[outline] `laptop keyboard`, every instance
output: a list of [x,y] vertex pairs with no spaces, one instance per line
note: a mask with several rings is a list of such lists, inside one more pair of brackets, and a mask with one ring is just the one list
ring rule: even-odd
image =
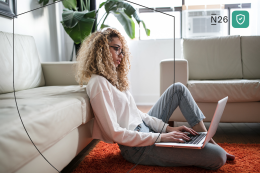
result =
[[190,137],[191,140],[185,142],[184,144],[197,144],[208,134],[201,133],[203,134],[195,135],[197,136],[189,135],[187,136]]

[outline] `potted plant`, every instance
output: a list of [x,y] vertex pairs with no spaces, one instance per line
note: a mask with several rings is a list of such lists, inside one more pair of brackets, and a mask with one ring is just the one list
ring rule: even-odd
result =
[[[62,3],[65,8],[62,14],[62,20],[61,22],[66,32],[72,39],[77,46],[76,51],[77,53],[77,48],[81,42],[85,39],[85,37],[89,36],[94,26],[94,31],[97,31],[97,28],[102,29],[109,26],[105,24],[105,20],[106,20],[109,14],[113,14],[121,24],[124,28],[124,29],[127,34],[131,39],[135,38],[135,24],[133,18],[135,19],[138,24],[142,23],[145,30],[147,36],[151,35],[150,34],[150,30],[146,28],[145,22],[141,20],[138,15],[135,8],[134,8],[128,3],[121,0],[107,0],[101,3],[98,9],[90,11],[90,0],[79,0],[80,4],[77,4],[77,0],[63,0]],[[97,23],[98,14],[99,16],[99,11],[103,6],[105,9],[105,13]],[[38,2],[44,6],[49,3],[49,0],[38,0]],[[80,7],[81,11],[77,8]],[[54,2],[58,0],[53,0]]]

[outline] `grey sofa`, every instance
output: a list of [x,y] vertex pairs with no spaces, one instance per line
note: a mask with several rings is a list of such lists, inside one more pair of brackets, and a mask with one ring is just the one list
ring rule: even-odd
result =
[[[228,36],[201,38],[183,39],[183,59],[176,59],[176,82],[180,82],[187,86],[194,98],[196,102],[206,117],[205,121],[211,121],[213,115],[217,105],[217,101],[227,96],[229,97],[227,104],[221,119],[221,122],[260,122],[260,36]],[[160,64],[160,95],[173,83],[173,71],[174,67],[173,60],[163,60]],[[171,117],[169,121],[186,121],[178,107]]]

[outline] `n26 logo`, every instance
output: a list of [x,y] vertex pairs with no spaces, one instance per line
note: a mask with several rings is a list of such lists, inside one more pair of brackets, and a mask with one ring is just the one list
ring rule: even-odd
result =
[[217,16],[214,14],[210,14],[212,15],[211,18],[211,25],[216,25],[218,23],[227,23],[228,21],[228,17],[226,16]]

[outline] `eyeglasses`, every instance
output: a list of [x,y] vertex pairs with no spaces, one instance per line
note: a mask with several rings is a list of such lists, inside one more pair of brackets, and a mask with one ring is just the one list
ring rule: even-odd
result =
[[118,47],[112,46],[109,47],[113,47],[113,48],[116,52],[116,53],[119,57],[122,53],[123,57],[125,55],[122,49],[120,53],[118,50],[122,48]]

